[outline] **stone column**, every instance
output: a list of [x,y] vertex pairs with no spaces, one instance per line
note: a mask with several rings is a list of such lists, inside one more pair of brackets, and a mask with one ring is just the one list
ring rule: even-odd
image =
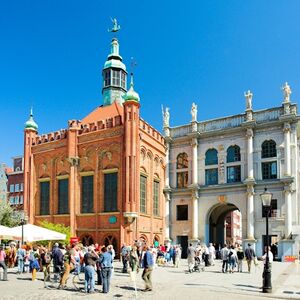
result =
[[253,164],[253,130],[250,128],[248,128],[246,133],[247,139],[247,159],[248,171],[247,173],[248,179],[254,179]]
[[198,183],[198,146],[197,138],[193,138],[192,141],[191,146],[192,144],[192,155],[193,159],[192,170],[193,174],[192,179],[192,184],[196,186]]
[[198,193],[195,189],[193,192],[192,199],[192,213],[193,211],[192,220],[192,240],[198,240],[198,222],[199,218],[198,213]]
[[170,194],[171,193],[167,192],[165,194],[165,241],[170,241],[170,207],[171,203],[170,198]]
[[286,185],[284,188],[285,198],[285,206],[286,210],[285,221],[285,238],[288,238],[292,231],[292,206],[291,193],[291,189],[290,185]]
[[247,239],[254,239],[254,186],[252,185],[248,185],[247,188]]
[[283,128],[284,134],[284,145],[285,163],[285,176],[291,176],[291,157],[290,142],[291,128],[290,124],[286,122],[284,125],[284,130]]
[[170,187],[170,181],[169,183],[170,179],[169,181],[170,175],[170,156],[169,158],[170,152],[170,143],[166,142],[166,160],[165,177],[165,187],[168,188]]

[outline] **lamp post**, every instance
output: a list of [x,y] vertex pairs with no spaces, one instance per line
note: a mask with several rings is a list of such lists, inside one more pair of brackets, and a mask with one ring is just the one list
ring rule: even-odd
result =
[[269,214],[271,210],[271,205],[272,193],[271,193],[265,188],[264,192],[260,195],[261,199],[264,209],[266,217],[266,252],[266,260],[264,265],[263,278],[263,285],[262,292],[265,293],[271,293],[272,291],[271,276],[271,272],[269,260],[269,235],[268,220]]
[[28,219],[26,214],[24,213],[26,212],[22,212],[21,219],[21,223],[20,221],[22,230],[21,241],[21,246],[23,246],[24,242],[24,225],[26,224],[27,220]]

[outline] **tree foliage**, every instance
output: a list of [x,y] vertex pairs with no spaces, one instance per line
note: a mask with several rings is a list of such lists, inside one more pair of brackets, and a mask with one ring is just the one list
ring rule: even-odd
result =
[[21,220],[21,213],[13,208],[12,208],[8,202],[4,201],[3,200],[0,204],[0,225],[6,226],[9,227],[14,227],[20,224]]
[[[39,223],[40,226],[50,230],[58,232],[66,235],[66,239],[65,240],[55,241],[50,241],[54,243],[56,242],[60,242],[66,244],[68,244],[70,240],[70,234],[71,236],[70,227],[68,226],[66,226],[63,224],[52,223],[45,220],[41,221]],[[48,241],[42,241],[38,243],[47,245],[50,242]]]

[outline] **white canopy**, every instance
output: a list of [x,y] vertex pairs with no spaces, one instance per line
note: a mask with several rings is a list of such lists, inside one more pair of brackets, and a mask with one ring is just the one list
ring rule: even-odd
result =
[[[66,239],[66,235],[55,231],[50,230],[45,228],[30,224],[23,225],[23,227],[24,232],[23,237],[24,241],[33,242],[33,241],[50,240],[64,240]],[[18,227],[11,228],[11,233],[15,236],[17,240],[21,240],[22,236],[22,226],[16,226]]]
[[7,227],[2,225],[0,225],[0,240],[2,239],[6,239],[11,240],[15,239],[15,237],[12,231],[12,228]]

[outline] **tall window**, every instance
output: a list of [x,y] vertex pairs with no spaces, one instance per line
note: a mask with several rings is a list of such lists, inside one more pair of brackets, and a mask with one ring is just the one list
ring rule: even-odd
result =
[[236,145],[234,146],[230,146],[227,150],[227,163],[232,162],[236,162],[241,160],[240,151],[240,147]]
[[188,155],[185,153],[180,153],[177,157],[177,169],[181,170],[179,171],[177,171],[177,188],[184,188],[188,186],[188,171],[186,170],[185,171],[181,169],[189,169],[188,168]]
[[82,198],[81,205],[81,212],[84,213],[92,213],[93,211],[93,184],[94,176],[92,175],[88,176],[82,176],[82,183],[81,200]]
[[19,184],[15,184],[15,192],[19,192]]
[[177,205],[176,207],[177,211],[176,213],[177,219],[178,220],[188,220],[188,205]]
[[218,164],[218,153],[216,149],[210,149],[206,151],[205,158],[205,165],[213,165]]
[[275,157],[277,156],[276,145],[275,141],[271,140],[267,141],[264,141],[262,145],[262,158],[266,158]]
[[153,186],[153,214],[156,216],[160,215],[159,214],[159,183],[158,181],[154,181]]
[[111,78],[110,74],[110,70],[108,69],[109,70],[105,70],[104,73],[104,87],[109,86],[110,84]]
[[10,193],[14,192],[14,184],[10,184]]
[[140,175],[140,212],[144,213],[148,212],[146,210],[146,198],[147,178],[146,176]]
[[216,168],[212,168],[214,169],[206,169],[205,172],[205,184],[208,185],[214,185],[218,184],[218,169]]
[[58,180],[58,214],[68,214],[69,212],[68,186],[69,180],[67,179],[60,179],[62,180]]
[[[269,141],[264,141],[262,144],[262,155],[261,153],[262,161],[261,167],[262,173],[262,179],[276,179],[277,177],[277,161],[270,161],[270,158],[276,158],[277,154],[275,141],[271,140],[267,140]],[[264,160],[267,159],[269,160]]]
[[112,212],[117,211],[117,185],[118,173],[116,172],[114,173],[110,173],[104,174],[104,211],[107,212]]
[[126,73],[122,71],[121,74],[121,87],[125,89],[126,89]]
[[50,211],[49,208],[50,190],[50,182],[48,181],[44,182],[40,182],[40,215],[49,215]]
[[239,165],[237,166],[231,166],[227,167],[227,182],[229,183],[236,182],[240,182],[241,180],[241,166]]
[[116,86],[120,86],[120,71],[112,70],[112,85]]

